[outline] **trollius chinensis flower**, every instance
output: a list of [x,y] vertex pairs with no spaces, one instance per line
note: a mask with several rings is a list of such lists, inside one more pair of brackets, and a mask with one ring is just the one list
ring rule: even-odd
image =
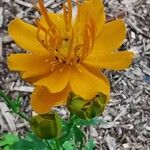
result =
[[35,89],[31,97],[31,105],[36,112],[40,114],[47,113],[53,106],[65,104],[69,93],[72,92],[86,100],[91,100],[97,93],[101,92],[109,97],[110,89],[110,85],[106,76],[102,73],[101,69],[120,70],[127,68],[130,64],[133,57],[133,53],[128,51],[118,51],[118,49],[124,41],[126,33],[126,28],[124,22],[120,19],[107,23],[105,17],[103,4],[101,0],[93,0],[85,1],[82,3],[77,2],[78,11],[75,19],[72,14],[72,5],[71,0],[67,0],[67,5],[63,4],[63,14],[57,14],[48,12],[44,5],[42,0],[38,0],[37,9],[42,15],[40,19],[35,19],[35,25],[32,25],[17,18],[10,23],[8,27],[8,32],[14,40],[21,48],[25,49],[29,53],[11,54],[8,58],[8,65],[11,70],[16,71],[20,71],[22,78],[35,85]]

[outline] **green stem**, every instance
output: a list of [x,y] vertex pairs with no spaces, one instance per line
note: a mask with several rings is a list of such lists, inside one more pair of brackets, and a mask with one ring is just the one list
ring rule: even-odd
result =
[[60,144],[58,139],[56,137],[55,141],[57,149],[58,150],[60,150]]
[[20,112],[17,112],[18,115],[24,119],[29,122],[31,121],[29,117],[28,119],[28,116],[23,113],[19,111]]
[[67,140],[71,138],[73,129],[75,125],[75,123],[74,122],[70,122],[70,128],[69,126],[70,130],[67,131],[69,132],[64,133],[66,134],[60,137],[59,138],[61,143],[65,143]]
[[82,150],[83,145],[83,141],[81,141],[80,145],[79,150]]
[[49,143],[48,140],[45,139],[45,141],[47,145],[50,150],[54,150],[53,149]]
[[76,127],[76,121],[77,117],[71,114],[70,113],[69,122],[68,121],[69,129],[71,129],[66,131],[68,132],[63,132],[63,134],[58,138],[59,142],[59,144],[60,142],[62,146],[66,141],[71,140],[69,139],[73,136],[73,132],[75,125]]
[[7,95],[5,95],[0,89],[0,95],[4,100],[5,102],[6,100],[7,105],[11,108],[13,112],[17,114],[24,119],[29,122],[30,122],[30,120],[27,115],[26,115],[23,113],[19,111],[18,112],[14,111],[14,107],[12,107],[12,105],[11,101]]
[[0,96],[10,105],[11,105],[10,102],[9,98],[0,90]]

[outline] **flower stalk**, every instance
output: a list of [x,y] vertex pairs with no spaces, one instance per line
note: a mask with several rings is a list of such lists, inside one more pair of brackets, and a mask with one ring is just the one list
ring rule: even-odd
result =
[[11,110],[12,112],[17,114],[22,118],[29,122],[30,122],[30,120],[28,116],[22,112],[20,110],[20,106],[19,99],[14,100],[6,95],[1,89],[0,92],[0,97],[2,97],[4,101],[5,101],[7,105]]
[[45,139],[45,141],[47,145],[50,150],[54,150],[53,149],[49,143],[49,141]]

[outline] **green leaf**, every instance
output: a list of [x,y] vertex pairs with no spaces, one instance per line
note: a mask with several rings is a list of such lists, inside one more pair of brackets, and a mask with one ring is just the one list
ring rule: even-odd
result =
[[40,139],[37,138],[34,134],[30,133],[28,134],[27,135],[27,136],[22,139],[19,139],[19,141],[12,145],[11,150],[48,150],[47,147],[46,143]]
[[75,148],[72,141],[66,141],[63,145],[64,150],[75,150]]
[[73,138],[73,136],[74,130],[73,132],[74,129],[76,116],[71,116],[70,120],[68,121],[62,120],[63,126],[62,132],[63,131],[61,134],[60,144],[64,145],[62,144],[65,143],[65,142],[71,140],[69,139]]
[[0,91],[0,99],[2,97],[5,102],[11,111],[12,112],[16,113],[20,112],[21,102],[21,97],[18,95],[16,99],[11,98],[11,97],[6,95],[1,89]]
[[83,143],[83,138],[84,140],[85,135],[78,127],[74,127],[74,131],[75,143],[79,143],[77,142]]
[[21,98],[19,94],[15,100],[14,102],[12,99],[12,103],[13,111],[17,113],[18,112],[20,111],[21,103],[22,98]]
[[34,149],[34,143],[32,141],[28,141],[23,139],[20,139],[18,143],[17,141],[12,147],[11,146],[12,150],[30,150]]
[[93,150],[95,147],[96,146],[93,139],[89,139],[89,140],[85,145],[85,149],[83,150]]
[[8,134],[3,135],[2,140],[0,142],[0,146],[9,146],[13,144],[18,141],[18,137],[14,134],[12,134],[8,133]]
[[106,123],[103,119],[96,117],[95,118],[89,119],[85,120],[87,119],[82,119],[78,118],[76,121],[77,125],[83,126],[87,126],[94,125],[106,124]]
[[6,146],[2,149],[5,150],[12,150],[8,147],[10,146]]

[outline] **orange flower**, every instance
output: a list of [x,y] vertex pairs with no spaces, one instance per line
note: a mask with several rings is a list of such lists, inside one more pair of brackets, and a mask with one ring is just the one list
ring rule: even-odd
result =
[[49,111],[52,107],[52,106],[64,104],[66,101],[70,91],[83,98],[89,100],[93,98],[98,92],[102,92],[109,97],[110,89],[109,81],[99,69],[121,70],[127,68],[131,63],[133,56],[133,52],[123,51],[117,51],[125,38],[126,32],[125,23],[120,19],[107,23],[105,23],[104,7],[101,0],[93,0],[85,1],[80,5],[77,1],[78,10],[76,18],[72,18],[72,7],[71,0],[67,0],[68,5],[63,5],[63,14],[48,13],[41,0],[39,0],[37,8],[42,15],[40,19],[35,21],[36,26],[28,24],[17,18],[9,24],[8,31],[17,44],[22,48],[30,52],[31,53],[19,54],[13,54],[8,57],[8,65],[11,70],[20,71],[22,75],[22,78],[34,84],[36,88],[33,93],[31,99],[31,105],[36,112],[41,114]]

